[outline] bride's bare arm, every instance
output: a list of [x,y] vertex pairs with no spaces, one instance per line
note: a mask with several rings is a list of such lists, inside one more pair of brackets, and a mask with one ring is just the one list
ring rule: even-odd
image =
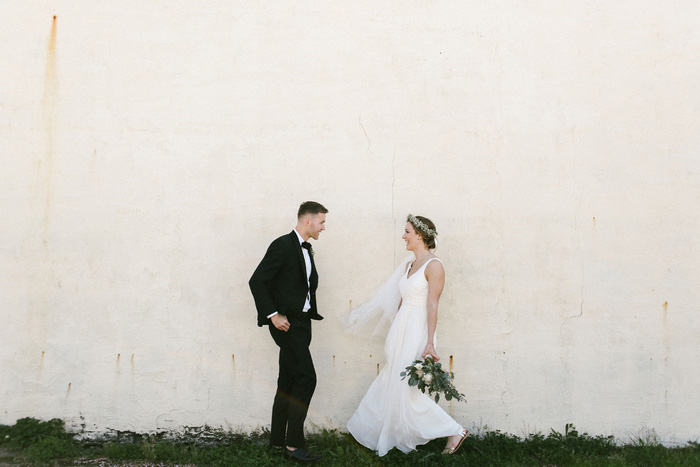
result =
[[423,359],[429,354],[435,361],[439,361],[434,345],[434,337],[437,321],[438,307],[439,299],[444,288],[445,276],[444,269],[440,261],[432,261],[426,266],[425,273],[428,284],[427,318],[428,322],[428,342],[425,350],[423,354]]

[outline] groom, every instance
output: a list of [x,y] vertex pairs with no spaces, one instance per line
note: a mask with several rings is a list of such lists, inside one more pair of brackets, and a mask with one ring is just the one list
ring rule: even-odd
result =
[[317,202],[308,201],[301,204],[297,214],[297,225],[293,231],[274,240],[250,279],[249,284],[256,305],[258,326],[267,325],[272,337],[279,348],[279,372],[276,395],[273,402],[270,444],[274,447],[284,450],[284,456],[301,462],[313,462],[322,458],[308,452],[305,448],[303,425],[316,384],[316,376],[309,346],[311,339],[311,321],[324,319],[317,313],[315,293],[319,282],[309,238],[317,240],[321,232],[325,230],[326,208]]

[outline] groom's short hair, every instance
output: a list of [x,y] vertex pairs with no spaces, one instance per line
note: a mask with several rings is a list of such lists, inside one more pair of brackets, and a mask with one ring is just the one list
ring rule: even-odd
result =
[[317,202],[311,201],[306,201],[300,205],[297,215],[298,219],[307,214],[311,214],[328,213],[328,210],[324,206]]

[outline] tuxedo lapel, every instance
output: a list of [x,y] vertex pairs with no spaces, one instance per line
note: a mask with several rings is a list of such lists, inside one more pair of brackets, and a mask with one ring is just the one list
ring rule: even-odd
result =
[[293,240],[293,244],[301,266],[301,271],[302,273],[301,278],[305,287],[307,282],[306,275],[306,266],[301,246],[298,240],[297,234],[293,230],[290,234]]
[[313,285],[317,282],[318,278],[318,276],[317,272],[313,255],[310,251],[309,254],[311,264],[311,268],[312,270],[310,276],[309,281],[312,285],[313,289]]

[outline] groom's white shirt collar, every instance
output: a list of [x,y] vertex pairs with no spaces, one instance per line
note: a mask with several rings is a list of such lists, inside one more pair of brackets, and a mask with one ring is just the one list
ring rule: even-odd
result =
[[298,238],[300,244],[302,244],[304,242],[303,238],[299,232],[298,232],[295,227],[294,231]]

